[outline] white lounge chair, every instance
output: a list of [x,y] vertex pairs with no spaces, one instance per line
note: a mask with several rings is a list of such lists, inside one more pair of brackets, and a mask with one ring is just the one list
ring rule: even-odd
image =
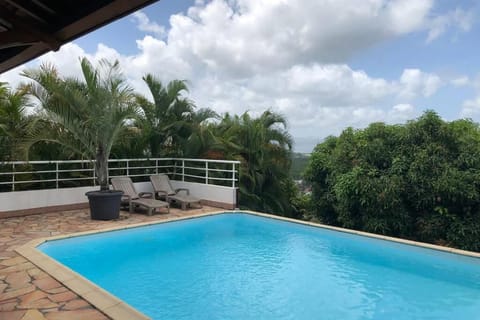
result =
[[174,189],[171,184],[169,177],[165,174],[159,174],[150,176],[150,180],[152,184],[156,196],[160,199],[164,199],[169,203],[179,203],[182,210],[186,210],[186,208],[192,204],[197,204],[201,208],[200,199],[191,195],[189,189],[184,188]]

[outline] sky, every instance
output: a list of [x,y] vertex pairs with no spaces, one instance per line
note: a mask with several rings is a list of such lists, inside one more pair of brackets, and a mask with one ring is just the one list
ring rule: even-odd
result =
[[8,82],[13,87],[26,80],[19,75],[22,70],[51,62],[66,76],[78,76],[80,72],[79,57],[87,57],[94,63],[103,58],[119,60],[125,75],[135,89],[148,96],[148,90],[141,78],[151,72],[165,82],[175,79],[187,80],[190,91],[187,95],[200,108],[208,107],[221,114],[226,112],[238,114],[248,111],[257,116],[268,109],[284,115],[288,122],[288,129],[295,141],[294,151],[310,153],[314,146],[330,135],[338,135],[345,127],[364,128],[371,122],[404,123],[419,116],[426,110],[434,110],[447,121],[466,117],[480,123],[480,2],[473,0],[453,1],[447,0],[250,0],[161,0],[156,3],[61,47],[59,51],[49,53],[27,64],[0,75],[0,81]]

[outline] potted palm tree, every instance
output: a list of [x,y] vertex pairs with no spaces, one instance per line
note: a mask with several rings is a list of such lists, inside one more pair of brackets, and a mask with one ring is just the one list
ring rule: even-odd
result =
[[[29,145],[39,141],[47,141],[59,143],[85,158],[92,159],[97,181],[101,190],[86,192],[90,205],[92,219],[108,220],[118,218],[119,214],[122,191],[109,190],[108,175],[108,161],[111,149],[119,134],[127,121],[136,115],[137,109],[133,101],[133,91],[126,83],[121,73],[118,61],[112,63],[103,59],[96,68],[84,57],[80,62],[83,80],[71,77],[60,77],[55,67],[51,65],[43,65],[38,69],[24,71],[22,75],[34,81],[27,85],[28,91],[37,98],[43,108],[39,118],[44,123],[34,127]],[[45,125],[45,121],[49,123],[48,130]]]

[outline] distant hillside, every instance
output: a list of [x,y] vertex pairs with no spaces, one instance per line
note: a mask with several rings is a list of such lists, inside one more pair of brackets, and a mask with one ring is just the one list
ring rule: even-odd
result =
[[302,174],[305,169],[309,159],[310,155],[311,154],[301,153],[294,153],[292,157],[292,160],[291,175],[294,180],[297,180],[302,179]]

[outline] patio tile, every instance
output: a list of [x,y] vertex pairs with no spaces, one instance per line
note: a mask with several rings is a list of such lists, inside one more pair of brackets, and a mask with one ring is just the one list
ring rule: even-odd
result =
[[10,289],[17,289],[28,286],[30,283],[30,277],[26,271],[19,271],[17,272],[11,273],[6,277],[4,281],[8,284]]
[[105,320],[109,319],[104,315],[96,310],[90,309],[83,309],[85,310],[63,311],[49,312],[45,314],[45,318],[49,320],[86,320],[84,319],[93,320]]
[[29,309],[21,319],[22,320],[46,320],[42,313],[37,310],[33,309],[30,310]]
[[0,315],[0,320],[21,320],[24,315],[25,315],[26,311],[10,311],[6,312],[1,312]]
[[91,306],[90,305],[89,303],[82,299],[75,299],[68,302],[64,305],[62,309],[67,310],[72,310],[81,309],[87,307]]
[[0,294],[0,301],[18,297],[25,294],[35,291],[36,287],[34,285],[30,285],[27,287],[21,288],[16,290],[5,292]]
[[45,290],[57,288],[62,286],[59,282],[54,279],[50,277],[47,277],[42,279],[36,280],[34,280],[33,283],[35,285],[42,290]]
[[0,273],[6,273],[15,272],[23,270],[27,270],[35,267],[32,263],[28,262],[24,262],[26,263],[23,263],[11,266],[1,269],[0,268]]
[[0,302],[0,314],[1,312],[10,311],[14,311],[17,304],[17,299],[13,298],[15,299],[5,300]]
[[55,302],[62,302],[69,301],[78,297],[76,294],[70,291],[67,291],[65,292],[52,295],[49,296],[49,299]]
[[12,266],[17,264],[27,262],[27,261],[25,258],[18,256],[13,258],[2,260],[4,261],[0,261],[0,265],[8,266]]
[[59,307],[59,305],[46,298],[42,298],[34,301],[31,301],[27,303],[20,303],[17,308],[22,309],[37,309],[50,308],[54,308]]
[[21,301],[22,304],[26,304],[46,297],[47,295],[45,292],[38,290],[19,297]]
[[[10,248],[6,245],[1,246],[0,244],[0,260],[5,259],[11,258],[17,256],[17,255],[14,251],[8,250]],[[5,248],[2,248],[3,247]]]
[[68,288],[67,288],[63,286],[61,287],[51,289],[43,290],[46,292],[50,294],[55,294],[63,292],[68,291]]

